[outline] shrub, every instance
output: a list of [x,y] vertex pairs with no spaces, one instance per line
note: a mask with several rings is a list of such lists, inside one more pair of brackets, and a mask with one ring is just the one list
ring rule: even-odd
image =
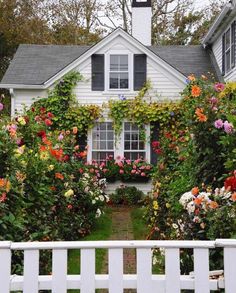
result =
[[134,205],[139,203],[142,198],[144,198],[144,193],[133,186],[121,186],[115,190],[115,193],[111,194],[109,198],[110,198],[110,200],[113,204],[117,204]]

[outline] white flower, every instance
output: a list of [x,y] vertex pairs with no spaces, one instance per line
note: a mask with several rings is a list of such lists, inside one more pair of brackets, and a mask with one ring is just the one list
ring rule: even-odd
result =
[[97,201],[93,199],[92,202],[92,204],[95,204],[96,202]]
[[100,217],[102,213],[100,209],[97,209],[95,217],[98,218]]
[[174,229],[178,229],[178,225],[174,223],[173,222],[172,226]]
[[103,202],[105,199],[103,195],[99,195],[99,200]]
[[194,201],[192,201],[188,203],[186,208],[189,214],[193,213],[195,210],[195,206]]
[[182,205],[185,209],[189,201],[193,199],[193,196],[191,192],[192,191],[188,192],[187,192],[182,195],[179,201],[181,205]]

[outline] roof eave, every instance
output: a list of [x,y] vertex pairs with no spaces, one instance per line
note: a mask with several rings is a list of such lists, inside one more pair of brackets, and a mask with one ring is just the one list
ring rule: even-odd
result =
[[227,14],[232,11],[233,7],[232,4],[228,3],[224,6],[224,7],[222,11],[216,19],[210,28],[208,32],[204,38],[203,37],[202,44],[205,45],[210,44],[211,42],[211,38],[212,38],[214,34],[217,30],[219,26],[220,25]]
[[43,89],[41,90],[48,88],[44,85],[36,85],[20,84],[8,84],[0,83],[0,88],[5,89]]

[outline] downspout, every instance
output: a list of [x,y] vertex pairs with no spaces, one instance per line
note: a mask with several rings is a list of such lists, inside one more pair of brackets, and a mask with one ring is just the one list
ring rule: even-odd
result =
[[13,88],[10,88],[9,93],[10,91],[11,101],[11,117],[13,118],[15,114],[15,96]]

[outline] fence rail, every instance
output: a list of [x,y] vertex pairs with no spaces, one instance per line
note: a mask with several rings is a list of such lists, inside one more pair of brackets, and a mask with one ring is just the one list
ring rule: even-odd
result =
[[[228,239],[219,239],[215,241],[90,241],[60,242],[37,242],[17,243],[5,241],[0,242],[0,293],[7,293],[14,291],[23,291],[23,293],[35,293],[41,290],[51,290],[52,293],[66,293],[68,289],[80,289],[80,293],[95,293],[95,289],[108,289],[110,293],[123,293],[123,289],[136,289],[138,293],[179,293],[183,290],[192,290],[197,293],[209,293],[224,288],[226,293],[236,293],[236,240]],[[209,249],[215,249],[219,247],[224,249],[224,273],[222,278],[218,279],[211,279],[209,269]],[[194,263],[194,272],[190,275],[181,275],[180,270],[180,250],[189,248],[193,249]],[[165,254],[165,275],[157,275],[152,273],[152,254],[154,248],[164,248]],[[127,275],[123,273],[123,249],[136,249],[136,274]],[[104,248],[108,250],[108,274],[95,274],[95,251],[100,248]],[[67,271],[68,257],[68,250],[73,249],[80,249],[80,275],[68,275]],[[39,275],[39,259],[41,250],[48,250],[52,251],[52,273],[49,275]],[[22,276],[16,275],[11,275],[11,257],[12,251],[24,251],[24,271]]]

